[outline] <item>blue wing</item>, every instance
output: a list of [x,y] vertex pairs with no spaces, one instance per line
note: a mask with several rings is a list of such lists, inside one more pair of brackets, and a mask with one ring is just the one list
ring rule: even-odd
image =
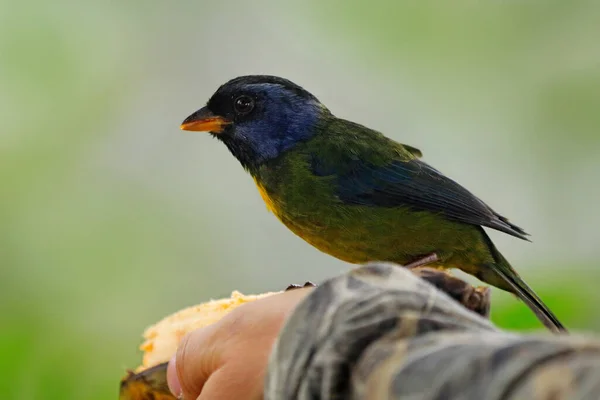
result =
[[468,224],[486,226],[525,240],[528,234],[521,228],[511,223],[504,217],[498,214],[477,197],[457,183],[417,158],[410,160],[396,160],[384,166],[376,166],[355,158],[351,164],[339,169],[319,159],[312,159],[313,173],[320,176],[335,176],[334,182],[339,199],[346,204],[379,207],[393,207],[406,206],[418,210],[439,213],[449,219]]

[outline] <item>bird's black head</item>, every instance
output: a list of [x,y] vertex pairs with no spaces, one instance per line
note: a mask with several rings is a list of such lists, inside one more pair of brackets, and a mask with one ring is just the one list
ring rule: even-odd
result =
[[329,111],[312,94],[288,80],[273,76],[256,75],[238,77],[222,85],[212,96],[205,107],[195,112],[183,121],[180,129],[195,131],[208,131],[215,137],[224,142],[232,153],[246,169],[255,167],[273,158],[292,148],[299,142],[304,141],[316,134],[316,126],[319,119]]

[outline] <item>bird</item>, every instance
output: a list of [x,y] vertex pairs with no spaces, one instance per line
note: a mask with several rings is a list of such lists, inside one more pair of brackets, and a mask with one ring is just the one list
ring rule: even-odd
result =
[[288,229],[319,250],[351,264],[361,264],[373,261],[393,262],[409,268],[425,266],[442,269],[459,269],[486,283],[513,294],[525,302],[541,322],[550,330],[557,333],[566,332],[566,328],[521,277],[495,246],[483,227],[491,228],[524,240],[529,240],[525,231],[498,213],[468,190],[422,160],[423,154],[418,148],[397,142],[382,133],[355,122],[337,117],[309,91],[287,79],[269,75],[247,75],[232,79],[219,87],[204,106],[187,117],[180,125],[181,130],[207,132],[223,143],[253,179],[266,206]]

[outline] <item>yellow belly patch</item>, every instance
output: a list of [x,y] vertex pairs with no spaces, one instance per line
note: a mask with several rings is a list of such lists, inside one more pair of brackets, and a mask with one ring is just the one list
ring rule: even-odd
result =
[[277,215],[276,209],[274,201],[270,198],[266,191],[266,190],[262,184],[257,181],[259,180],[254,179],[258,190],[266,206],[267,210],[271,212],[276,215]]

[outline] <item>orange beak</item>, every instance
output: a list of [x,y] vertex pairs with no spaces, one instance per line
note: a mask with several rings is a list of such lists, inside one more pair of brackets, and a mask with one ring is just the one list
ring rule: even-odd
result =
[[183,121],[180,126],[180,129],[188,131],[199,131],[215,133],[221,133],[227,125],[231,124],[231,121],[216,115],[205,107],[192,114]]

